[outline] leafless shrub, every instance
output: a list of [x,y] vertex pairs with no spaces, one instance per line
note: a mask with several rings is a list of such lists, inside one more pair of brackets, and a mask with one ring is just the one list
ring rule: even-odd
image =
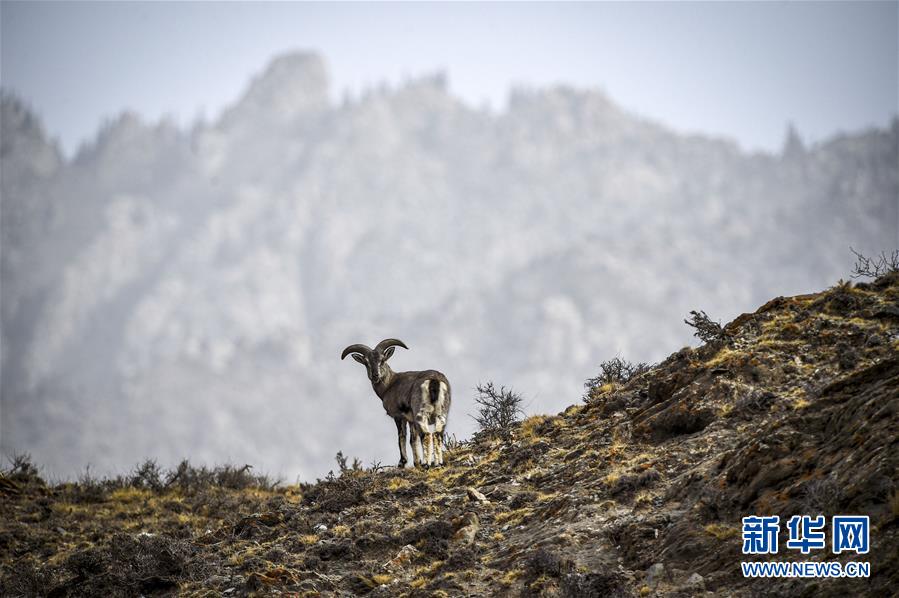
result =
[[331,469],[324,479],[318,479],[315,484],[300,484],[303,491],[304,502],[315,506],[318,510],[335,513],[354,506],[364,503],[366,499],[366,492],[370,489],[376,477],[370,474],[376,473],[384,467],[379,463],[373,464],[370,470],[365,470],[362,463],[358,458],[354,458],[351,464],[341,450],[334,456],[338,466],[338,475]]
[[698,311],[692,310],[690,318],[683,321],[694,329],[694,336],[706,343],[721,342],[727,340],[729,335],[724,329],[719,322],[714,321],[703,311]]
[[148,459],[135,468],[128,482],[130,486],[159,492],[164,489],[165,485],[163,481],[164,472],[158,465],[155,460]]
[[63,493],[68,502],[79,503],[98,503],[106,500],[110,492],[125,485],[121,478],[113,479],[100,478],[95,476],[91,473],[90,466],[87,466],[82,474],[80,474],[76,483],[72,484],[65,484],[63,487]]
[[187,493],[195,493],[213,487],[240,490],[248,488],[273,489],[280,484],[281,480],[275,480],[264,474],[255,474],[251,472],[252,466],[248,464],[241,466],[227,464],[210,469],[205,466],[196,467],[190,464],[188,460],[183,460],[176,469],[167,473],[164,488],[176,487]]
[[363,468],[362,463],[358,458],[354,458],[351,465],[348,462],[348,457],[343,455],[342,451],[338,451],[334,458],[338,464],[341,475],[349,471],[361,471]]
[[14,482],[21,484],[27,484],[31,482],[37,482],[43,485],[43,481],[40,477],[38,468],[32,463],[30,454],[26,453],[14,453],[7,458],[11,466],[2,472],[5,477]]
[[361,469],[346,468],[347,470],[339,476],[330,471],[324,479],[320,479],[314,484],[302,484],[303,502],[314,506],[317,510],[334,513],[362,504],[366,501],[366,493],[371,487],[372,480],[377,479],[373,476],[368,475]]
[[596,390],[607,384],[622,384],[627,382],[633,378],[647,372],[652,366],[646,362],[633,363],[615,356],[615,358],[603,362],[599,364],[600,372],[596,377],[590,378],[584,382],[585,392],[583,400],[588,401],[593,398],[593,395]]
[[511,389],[507,390],[504,385],[497,389],[492,381],[476,387],[478,394],[474,401],[479,405],[478,414],[473,417],[478,424],[481,433],[508,441],[511,437],[511,427],[520,420],[524,413],[521,407],[523,400],[520,394],[516,393]]
[[444,444],[445,450],[450,451],[454,451],[458,449],[466,444],[466,440],[459,440],[455,434],[445,435]]
[[[183,460],[175,469],[165,470],[154,460],[148,459],[135,467],[130,474],[111,477],[97,477],[88,465],[74,482],[63,482],[55,485],[66,501],[76,503],[97,503],[107,500],[111,492],[123,488],[137,488],[161,494],[170,489],[176,489],[185,494],[195,495],[215,488],[237,490],[256,488],[264,490],[273,490],[282,482],[267,475],[253,473],[250,465],[237,466],[228,464],[212,468],[192,466],[188,460]],[[38,469],[27,454],[10,456],[10,469],[2,471],[4,479],[20,485],[35,481],[43,485],[44,481],[37,476]],[[352,466],[362,468],[357,459]]]
[[871,258],[864,255],[850,247],[850,251],[856,256],[856,261],[851,274],[852,278],[878,278],[886,274],[899,271],[899,250],[894,250],[888,255],[883,251],[878,255]]

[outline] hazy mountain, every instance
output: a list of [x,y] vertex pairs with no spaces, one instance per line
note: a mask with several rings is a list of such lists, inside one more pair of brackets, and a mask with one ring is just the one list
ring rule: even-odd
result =
[[634,360],[658,360],[690,340],[690,329],[678,323],[692,308],[726,320],[770,297],[824,287],[847,275],[852,262],[849,245],[868,252],[899,246],[899,125],[835,138],[807,149],[791,128],[781,155],[745,154],[731,141],[682,135],[622,110],[600,92],[565,88],[513,91],[507,110],[499,114],[471,108],[452,96],[440,75],[331,104],[325,65],[313,54],[278,57],[218,121],[183,130],[126,113],[110,123],[70,161],[65,161],[33,115],[14,97],[4,94],[2,107],[2,450],[29,451],[56,474],[71,475],[87,461],[100,471],[123,470],[144,456],[255,463],[275,473],[309,478],[327,471],[337,450],[390,464],[397,460],[393,425],[384,415],[358,363],[338,360],[344,345],[397,336],[412,348],[393,357],[394,369],[441,368],[455,386],[450,431],[467,436],[472,389],[479,380],[510,384],[531,400],[530,411],[553,411],[574,401],[598,362],[618,354]]

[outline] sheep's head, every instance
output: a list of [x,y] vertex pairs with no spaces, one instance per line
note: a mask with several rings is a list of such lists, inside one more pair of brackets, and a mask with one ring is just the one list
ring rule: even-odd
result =
[[365,366],[369,378],[373,384],[379,384],[382,380],[386,379],[390,370],[387,365],[387,361],[393,354],[396,346],[400,346],[407,349],[409,348],[400,340],[396,339],[385,339],[379,343],[372,349],[362,344],[356,344],[348,346],[341,355],[341,359],[345,359],[346,355],[352,355],[353,359]]

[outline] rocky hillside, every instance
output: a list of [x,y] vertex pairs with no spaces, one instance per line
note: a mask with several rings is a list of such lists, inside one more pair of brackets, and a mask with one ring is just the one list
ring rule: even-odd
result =
[[[867,285],[843,283],[817,294],[777,298],[725,326],[720,339],[696,349],[685,348],[624,383],[593,384],[583,402],[555,416],[533,416],[515,426],[508,442],[481,434],[452,448],[447,467],[425,471],[373,466],[363,469],[341,462],[340,472],[315,483],[273,488],[244,469],[194,470],[187,465],[166,475],[147,464],[128,479],[48,486],[23,462],[3,478],[0,526],[1,594],[63,596],[98,595],[350,595],[391,596],[526,595],[561,596],[796,596],[888,596],[899,584],[899,276],[895,272]],[[871,577],[867,580],[745,580],[740,573],[741,517],[750,514],[820,514],[868,514],[871,519]],[[860,557],[819,551],[806,558],[845,561]],[[393,434],[384,421],[383,436]]]
[[[899,217],[899,119],[886,128],[850,132],[807,147],[793,130],[779,154],[746,153],[730,140],[683,134],[629,112],[599,90],[558,87],[514,91],[500,113],[472,108],[453,95],[443,77],[426,77],[333,102],[324,60],[301,52],[276,58],[249,83],[245,92],[221,117],[183,129],[170,122],[150,123],[129,112],[113,118],[72,159],[61,156],[37,117],[15,96],[4,94],[0,103],[2,149],[0,263],[0,389],[3,399],[0,450],[29,452],[57,476],[72,476],[88,461],[104,473],[121,471],[149,454],[171,467],[186,455],[205,464],[233,460],[264,464],[292,479],[321,477],[332,463],[333,445],[386,462],[393,452],[367,430],[379,410],[361,370],[336,358],[347,344],[398,336],[413,349],[393,358],[397,369],[441,368],[459,390],[487,379],[513,381],[537,411],[555,412],[567,405],[599,361],[615,355],[655,362],[691,339],[680,318],[697,305],[727,320],[776,294],[819,289],[847,271],[850,245],[867,254],[894,245]],[[472,422],[463,416],[452,423],[457,434],[468,436]]]

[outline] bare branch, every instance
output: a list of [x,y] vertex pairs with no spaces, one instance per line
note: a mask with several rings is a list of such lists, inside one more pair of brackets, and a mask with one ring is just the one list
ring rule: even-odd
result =
[[883,250],[878,257],[870,258],[860,253],[850,246],[850,250],[856,257],[856,261],[851,274],[852,278],[866,277],[875,279],[891,272],[899,271],[899,250],[895,250],[888,256]]

